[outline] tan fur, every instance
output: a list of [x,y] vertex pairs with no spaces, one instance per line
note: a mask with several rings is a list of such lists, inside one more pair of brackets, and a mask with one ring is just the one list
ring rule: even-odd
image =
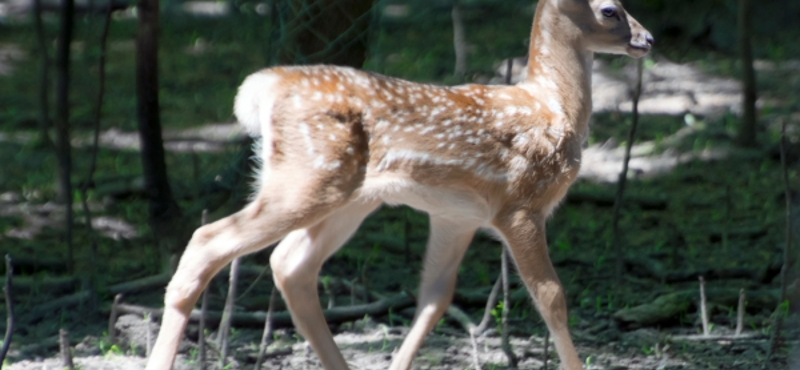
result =
[[[418,300],[418,311],[412,329],[392,362],[392,370],[408,369],[422,341],[443,314],[453,295],[458,266],[477,228],[493,229],[512,251],[517,267],[554,339],[563,368],[573,370],[583,368],[568,333],[565,296],[547,253],[544,223],[576,177],[591,108],[591,63],[594,52],[620,52],[641,57],[650,47],[652,36],[624,12],[618,0],[541,0],[532,30],[528,79],[515,86],[470,85],[449,87],[419,84],[354,69],[328,66],[279,67],[257,72],[245,80],[236,99],[235,112],[247,129],[264,138],[261,154],[264,164],[254,202],[238,213],[196,231],[167,290],[162,328],[147,370],[170,369],[190,311],[209,279],[234,257],[259,250],[283,238],[271,258],[275,281],[285,298],[298,331],[312,344],[326,369],[347,369],[324,320],[316,290],[317,275],[324,261],[351,236],[363,219],[382,203],[407,204],[431,215],[431,231]],[[612,19],[603,15],[601,10],[613,5],[620,13]]]

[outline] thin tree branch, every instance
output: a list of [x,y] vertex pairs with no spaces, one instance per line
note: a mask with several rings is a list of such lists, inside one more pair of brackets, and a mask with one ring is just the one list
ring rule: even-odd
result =
[[5,257],[6,267],[6,278],[4,292],[7,310],[7,325],[2,348],[0,350],[0,364],[3,364],[6,356],[10,347],[12,337],[14,329],[14,322],[15,316],[13,294],[13,265],[11,257],[7,254]]
[[745,299],[746,297],[744,287],[740,291],[738,304],[737,311],[737,323],[735,331],[735,335],[740,336],[743,330],[743,326],[745,306]]
[[221,368],[225,368],[227,357],[229,350],[229,336],[236,297],[236,287],[238,280],[238,275],[240,262],[240,258],[235,258],[231,264],[228,293],[223,311],[222,321],[218,333],[218,346],[221,350],[220,359],[219,358]]
[[[206,320],[208,309],[208,287],[203,292],[202,299],[199,323],[198,326],[198,353],[200,368],[200,370],[206,370],[206,357],[207,357],[205,332],[206,326]],[[203,209],[201,217],[201,226],[207,225],[208,209]]]
[[40,53],[40,69],[39,104],[39,116],[38,120],[40,132],[40,141],[49,148],[54,149],[55,145],[52,141],[49,135],[50,124],[48,95],[50,82],[49,79],[49,73],[50,63],[48,53],[48,49],[42,19],[42,7],[41,0],[34,0],[33,5],[33,13],[38,48]]
[[256,370],[260,370],[262,364],[264,359],[267,348],[271,339],[272,331],[273,331],[272,324],[272,320],[274,313],[274,307],[277,296],[276,294],[277,288],[273,286],[270,296],[267,314],[265,319],[264,330],[262,336],[257,359],[254,368]]
[[612,244],[615,251],[615,279],[618,284],[622,282],[623,262],[623,256],[624,252],[621,245],[619,226],[619,220],[627,179],[627,174],[633,145],[638,125],[639,117],[639,102],[642,90],[643,59],[637,59],[637,78],[636,85],[633,96],[633,121],[626,146],[623,168],[618,177],[618,185],[612,218]]
[[475,335],[478,336],[482,335],[486,330],[492,318],[492,310],[496,305],[498,295],[503,282],[502,274],[498,276],[494,285],[486,302],[484,313],[481,321],[475,329]]
[[508,255],[507,246],[502,246],[501,263],[501,271],[503,295],[503,304],[501,318],[501,347],[509,362],[509,367],[517,368],[518,360],[514,353],[509,341],[508,318],[510,301],[509,296],[509,286]]
[[121,302],[123,298],[123,294],[117,294],[114,299],[109,317],[108,330],[109,339],[112,344],[116,344],[116,329],[115,324],[117,320],[118,314],[118,306]]
[[707,305],[707,300],[705,290],[705,281],[703,276],[699,276],[700,296],[701,296],[700,309],[701,318],[703,331],[703,335],[707,337],[710,335],[710,329],[708,316]]
[[780,149],[786,208],[785,243],[783,253],[783,264],[781,270],[781,293],[779,302],[774,315],[774,323],[770,341],[770,346],[766,360],[770,360],[781,344],[780,340],[784,316],[784,305],[787,299],[787,288],[788,282],[787,276],[791,261],[791,252],[793,243],[792,222],[792,202],[791,185],[789,179],[789,175],[787,153],[787,142],[786,131],[787,123],[785,119],[782,123]]

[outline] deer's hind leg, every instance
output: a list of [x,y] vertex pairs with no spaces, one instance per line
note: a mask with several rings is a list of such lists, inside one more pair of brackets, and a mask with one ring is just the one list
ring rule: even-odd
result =
[[355,200],[331,214],[320,222],[308,228],[293,231],[277,246],[270,259],[276,286],[280,289],[289,309],[296,329],[312,346],[317,353],[325,369],[348,369],[347,365],[334,341],[322,311],[319,298],[317,284],[319,272],[324,262],[344,244],[353,234],[366,216],[380,206],[380,201],[363,202]]
[[235,258],[264,248],[276,242],[294,230],[308,228],[320,222],[336,210],[349,202],[353,193],[363,182],[364,173],[360,169],[362,160],[342,157],[342,165],[337,168],[320,168],[311,161],[301,158],[302,148],[297,149],[287,146],[278,158],[269,158],[258,194],[252,202],[239,212],[198,229],[194,234],[181,259],[176,272],[167,288],[162,326],[146,369],[151,370],[166,370],[172,367],[182,335],[193,307],[210,279]]

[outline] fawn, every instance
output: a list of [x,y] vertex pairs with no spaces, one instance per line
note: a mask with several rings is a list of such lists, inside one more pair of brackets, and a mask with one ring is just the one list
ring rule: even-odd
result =
[[424,338],[445,312],[453,296],[459,264],[477,229],[490,229],[508,246],[521,276],[554,339],[562,368],[572,370],[584,368],[569,335],[565,294],[548,255],[544,222],[566,193],[578,173],[591,110],[591,68],[594,52],[644,56],[653,45],[653,36],[624,10],[619,0],[539,0],[532,29],[527,80],[513,86],[466,85],[451,87],[420,84],[349,68],[329,66],[277,67],[254,73],[242,83],[233,107],[238,120],[253,134],[261,137],[260,157],[263,162],[254,199],[239,212],[196,230],[168,287],[162,326],[147,370],[170,369],[192,309],[209,280],[235,257],[258,251],[282,239],[270,257],[274,279],[287,304],[298,332],[310,342],[326,370],[349,368],[338,349],[323,316],[316,286],[321,265],[349,239],[365,217],[383,203],[406,204],[429,214],[431,227],[413,326],[390,365],[393,370],[408,369]]

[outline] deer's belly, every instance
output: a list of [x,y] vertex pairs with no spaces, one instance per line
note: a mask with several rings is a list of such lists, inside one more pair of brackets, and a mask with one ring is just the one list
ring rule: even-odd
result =
[[460,187],[456,186],[448,187],[425,184],[408,177],[389,174],[377,176],[368,176],[360,190],[356,193],[356,197],[370,200],[379,199],[388,204],[395,205],[404,204],[435,216],[452,217],[480,226],[489,225],[495,213],[489,200],[468,187]]

